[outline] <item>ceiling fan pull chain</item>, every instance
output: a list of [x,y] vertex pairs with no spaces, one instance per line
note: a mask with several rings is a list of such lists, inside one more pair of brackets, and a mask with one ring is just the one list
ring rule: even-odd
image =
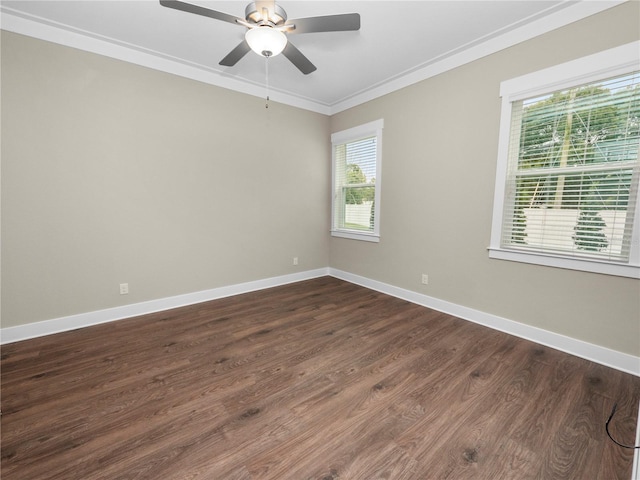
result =
[[269,109],[269,59],[270,55],[265,55],[265,62],[266,82],[266,99],[265,108]]

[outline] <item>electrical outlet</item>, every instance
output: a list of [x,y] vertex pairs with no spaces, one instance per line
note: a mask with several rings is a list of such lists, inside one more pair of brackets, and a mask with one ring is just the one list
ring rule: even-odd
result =
[[421,281],[422,284],[427,285],[428,283],[428,275],[426,274],[422,274]]
[[298,257],[293,257],[293,265],[295,266],[299,264],[299,262]]
[[123,283],[119,285],[121,295],[124,295],[129,293],[129,287],[128,283]]

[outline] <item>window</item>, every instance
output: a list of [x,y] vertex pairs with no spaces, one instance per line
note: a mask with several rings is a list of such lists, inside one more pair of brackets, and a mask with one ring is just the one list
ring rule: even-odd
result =
[[638,195],[640,180],[639,154],[640,134],[640,62],[638,58],[637,42],[501,83],[502,107],[496,187],[490,257],[616,275],[640,278],[640,209]]
[[383,120],[378,120],[373,122],[332,134],[333,195],[332,200],[332,235],[341,237],[375,242],[379,241],[380,233],[379,224],[381,172],[381,148]]

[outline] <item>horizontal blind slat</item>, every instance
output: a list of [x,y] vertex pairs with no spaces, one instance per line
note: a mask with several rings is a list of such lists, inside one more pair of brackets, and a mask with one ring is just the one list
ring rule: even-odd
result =
[[640,128],[640,74],[632,74],[513,103],[513,110],[507,192],[502,229],[502,245],[541,253],[550,252],[566,255],[625,261],[630,252],[631,230],[640,173],[638,167]]

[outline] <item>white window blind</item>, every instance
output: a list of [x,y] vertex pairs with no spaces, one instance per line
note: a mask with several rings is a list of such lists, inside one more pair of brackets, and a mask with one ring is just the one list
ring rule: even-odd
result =
[[378,220],[379,204],[380,142],[381,120],[332,135],[333,155],[333,209],[332,234],[339,236],[364,240],[377,241],[379,234]]
[[625,262],[629,260],[638,182],[638,151],[640,135],[640,75],[636,73],[556,92],[540,97],[514,102],[510,144],[510,162],[513,166],[507,180],[509,186],[504,213],[502,245],[536,251]]
[[640,166],[640,64],[637,54],[638,43],[634,43],[504,82],[501,86],[503,104],[490,257],[640,278],[639,204]]

